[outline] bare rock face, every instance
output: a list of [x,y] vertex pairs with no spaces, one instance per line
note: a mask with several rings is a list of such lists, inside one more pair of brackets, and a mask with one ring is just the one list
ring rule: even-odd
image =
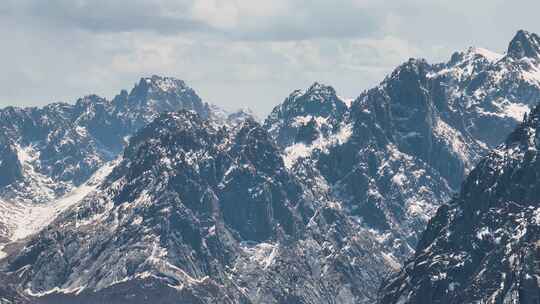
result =
[[540,130],[540,107],[537,107],[529,116],[508,138],[502,145],[493,150],[481,160],[466,180],[459,195],[449,203],[441,207],[424,232],[413,259],[407,262],[402,272],[386,282],[382,290],[380,303],[537,303],[540,299],[540,269],[538,263],[540,255],[540,207],[538,200],[540,181],[538,174],[540,166],[538,150],[540,146],[537,135]]
[[92,302],[98,300],[128,303],[133,295],[141,295],[140,301],[163,301],[167,303],[178,297],[185,297],[189,303],[323,303],[344,300],[365,303],[372,301],[379,276],[397,263],[383,255],[384,251],[370,232],[358,235],[360,227],[332,202],[315,198],[312,191],[286,170],[278,149],[263,128],[251,119],[231,130],[224,127],[215,129],[210,122],[191,112],[180,111],[161,115],[133,136],[120,161],[99,187],[63,213],[46,228],[25,242],[22,249],[5,259],[4,267],[28,294],[37,296],[46,303],[68,301]]
[[537,34],[528,32],[523,30],[519,30],[516,35],[512,40],[509,45],[507,53],[513,58],[518,59],[527,58],[539,60],[540,58],[540,38]]
[[340,202],[357,221],[378,233],[383,244],[392,251],[395,257],[404,262],[413,252],[422,231],[439,206],[449,200],[459,188],[462,181],[483,155],[496,146],[521,122],[525,114],[536,104],[540,97],[540,63],[536,55],[538,36],[520,30],[509,46],[507,54],[501,55],[480,48],[470,48],[463,52],[456,52],[448,62],[440,64],[430,64],[420,59],[411,59],[394,70],[380,85],[361,94],[356,100],[349,102],[337,96],[331,87],[316,84],[304,91],[295,91],[269,115],[264,126],[282,148],[286,165],[310,186],[322,190],[326,196]]
[[318,83],[315,83],[305,91],[297,90],[290,95],[285,101],[274,109],[265,122],[265,127],[278,144],[283,147],[289,146],[297,142],[303,142],[309,145],[318,138],[327,136],[335,131],[338,127],[340,122],[347,111],[347,106],[343,100],[337,96],[335,91],[332,87]]
[[17,157],[16,151],[13,145],[8,138],[4,134],[0,133],[0,170],[2,173],[0,176],[0,187],[4,187],[9,185],[22,178],[22,170],[21,165]]
[[234,121],[220,120],[217,114],[219,109],[202,102],[193,89],[189,88],[183,81],[166,77],[153,76],[146,78],[142,78],[129,94],[124,90],[112,102],[93,94],[79,99],[74,104],[56,103],[39,108],[24,108],[8,107],[0,110],[0,226],[0,259],[10,250],[1,250],[10,243],[18,241],[38,231],[49,224],[59,214],[71,205],[76,203],[99,184],[108,171],[112,161],[121,154],[130,137],[157,117],[161,112],[184,110],[196,112],[202,117],[206,117],[215,125],[236,125],[248,118],[248,114],[236,117]]

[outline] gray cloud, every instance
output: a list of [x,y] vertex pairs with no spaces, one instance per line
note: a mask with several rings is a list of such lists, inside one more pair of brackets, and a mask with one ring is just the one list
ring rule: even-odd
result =
[[322,37],[350,37],[365,36],[377,30],[377,17],[367,9],[348,0],[327,1],[323,0],[295,0],[291,1],[277,0],[265,4],[261,2],[248,0],[225,1],[219,0],[156,0],[152,1],[136,0],[127,1],[87,0],[9,0],[0,12],[4,17],[13,18],[27,26],[50,27],[55,30],[72,29],[103,33],[118,32],[151,31],[157,34],[166,35],[187,32],[205,32],[231,39],[266,40],[292,40]]
[[230,107],[250,106],[263,115],[294,89],[304,87],[316,80],[335,85],[342,96],[355,97],[363,90],[377,83],[396,66],[410,57],[425,57],[432,62],[446,60],[453,51],[475,45],[502,52],[517,29],[523,28],[540,32],[540,19],[534,17],[540,9],[540,2],[529,0],[512,2],[501,0],[464,1],[396,0],[389,1],[371,0],[282,0],[264,1],[242,0],[119,0],[115,1],[95,0],[6,0],[0,7],[0,35],[5,42],[0,49],[0,105],[37,105],[59,100],[71,102],[81,95],[93,93],[111,97],[123,88],[130,88],[139,77],[152,74],[165,74],[185,79],[208,101]]
[[31,26],[46,26],[58,29],[76,29],[94,32],[118,32],[141,31],[152,31],[162,33],[168,33],[198,31],[206,31],[211,30],[209,26],[203,22],[191,18],[189,12],[191,5],[188,1],[153,1],[133,0],[129,1],[85,0],[50,0],[46,1],[34,0],[11,0],[8,8],[1,12],[4,16],[14,17]]

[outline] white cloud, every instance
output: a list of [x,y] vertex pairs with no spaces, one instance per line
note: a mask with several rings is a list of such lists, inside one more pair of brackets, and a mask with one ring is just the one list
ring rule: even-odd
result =
[[240,0],[230,0],[226,1],[220,0],[194,0],[192,7],[191,12],[194,19],[208,24],[218,29],[227,30],[237,30],[241,27],[247,26],[251,28],[256,27],[262,23],[268,22],[269,19],[280,17],[290,9],[289,2],[284,0],[264,1]]

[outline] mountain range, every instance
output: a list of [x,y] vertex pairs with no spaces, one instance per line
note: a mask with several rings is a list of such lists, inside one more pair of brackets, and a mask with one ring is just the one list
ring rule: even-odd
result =
[[0,279],[0,298],[7,303],[342,303],[538,303],[539,273],[536,140],[540,110],[534,109],[540,96],[540,36],[519,30],[503,55],[475,47],[453,54],[448,62],[431,64],[422,59],[411,59],[399,66],[377,86],[363,92],[354,100],[341,98],[331,86],[315,83],[305,90],[294,91],[260,123],[248,110],[229,113],[205,102],[182,80],[157,76],[142,78],[129,93],[123,90],[112,101],[93,95],[78,99],[74,104],[56,103],[40,108],[5,108],[0,110]]

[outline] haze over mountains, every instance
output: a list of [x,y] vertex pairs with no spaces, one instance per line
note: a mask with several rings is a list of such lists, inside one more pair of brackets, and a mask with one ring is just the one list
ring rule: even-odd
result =
[[399,66],[377,86],[361,93],[355,100],[343,100],[331,86],[315,83],[307,89],[294,91],[260,123],[247,110],[229,114],[203,101],[181,80],[157,76],[142,78],[130,92],[123,91],[110,101],[94,95],[79,99],[75,104],[53,104],[40,108],[7,108],[0,110],[0,278],[2,299],[8,303],[284,303],[464,303],[483,301],[490,303],[537,303],[539,290],[537,181],[535,152],[538,109],[520,123],[540,98],[540,38],[535,34],[519,30],[503,55],[474,47],[453,54],[447,63],[431,64],[421,59],[411,59]]

